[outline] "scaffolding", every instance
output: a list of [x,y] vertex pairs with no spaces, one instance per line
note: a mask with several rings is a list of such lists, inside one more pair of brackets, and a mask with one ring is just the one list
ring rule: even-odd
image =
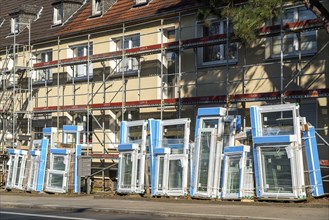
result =
[[[80,121],[85,123],[85,132],[81,141],[84,147],[84,153],[99,161],[99,167],[94,167],[102,172],[102,190],[105,191],[105,172],[106,162],[115,163],[118,157],[116,149],[118,143],[117,128],[112,131],[114,135],[110,138],[106,123],[107,117],[110,113],[115,120],[130,120],[131,112],[137,109],[152,109],[160,119],[165,118],[164,113],[169,112],[171,116],[176,110],[176,117],[181,118],[183,106],[194,106],[216,104],[224,105],[228,107],[249,102],[294,100],[299,99],[329,97],[329,88],[294,90],[289,89],[291,84],[302,75],[316,57],[327,51],[329,40],[322,46],[313,57],[305,61],[300,53],[297,60],[285,60],[281,49],[281,56],[279,60],[248,64],[246,58],[242,65],[229,63],[228,55],[230,49],[229,44],[239,42],[238,38],[226,28],[226,33],[203,37],[199,37],[197,33],[199,23],[194,24],[182,25],[185,18],[196,14],[180,12],[165,19],[160,19],[133,25],[123,23],[121,27],[114,29],[71,37],[59,37],[54,41],[36,43],[30,46],[30,38],[27,46],[17,44],[15,34],[13,47],[6,48],[5,61],[2,65],[1,82],[5,81],[14,75],[12,88],[4,85],[1,94],[1,108],[2,130],[0,142],[2,149],[2,154],[5,154],[5,143],[4,138],[8,129],[12,131],[12,147],[14,147],[19,134],[31,135],[32,130],[36,137],[38,131],[34,130],[33,121],[43,118],[46,122],[41,126],[47,126],[52,121],[60,131],[63,117],[71,118],[70,123],[74,124],[77,117],[83,117]],[[226,62],[220,66],[221,70],[226,71],[226,77],[215,82],[202,82],[201,78],[204,71],[197,65],[200,61],[199,54],[202,47],[226,44]],[[280,81],[280,88],[270,92],[246,92],[247,83],[253,81],[271,80],[270,77],[248,78],[247,73],[250,68],[261,66],[271,66],[280,64],[281,74],[271,79]],[[280,36],[282,45],[284,35],[288,33],[298,33],[309,30],[317,30],[322,28],[322,23],[318,18],[261,28],[259,32],[260,39],[276,36]],[[53,53],[58,59],[43,62],[32,62],[34,54],[42,50],[45,44],[52,45]],[[138,30],[148,26],[159,27],[157,31],[140,34],[140,45],[124,47],[129,37]],[[289,79],[288,83],[284,84],[284,77],[283,68],[285,63],[298,63],[299,68]],[[73,49],[64,45],[77,45],[82,43],[86,46],[84,54],[67,58],[68,51]],[[142,64],[152,59],[160,62],[153,73],[146,75],[143,71]],[[193,54],[194,70],[183,71],[183,56],[188,53]],[[37,81],[33,79],[33,73],[46,70],[52,75],[52,79]],[[212,95],[203,95],[204,87],[227,88]],[[19,67],[16,63],[16,54],[22,54],[28,58],[24,67]],[[175,31],[175,40],[169,40],[164,34],[169,30]],[[115,50],[107,52],[98,48],[110,48],[116,42],[121,42],[121,49],[118,43]],[[10,55],[11,51],[14,57],[12,70],[7,74]],[[146,87],[142,80],[149,77],[157,82]],[[174,71],[169,71],[168,63],[170,59],[175,59],[175,66]],[[127,85],[130,79],[135,80],[137,85],[129,89]],[[27,123],[27,130],[19,132],[19,128],[22,123]],[[159,41],[154,44],[145,43],[151,38],[155,38]],[[230,89],[229,84],[236,88],[240,86],[238,94]],[[232,71],[237,75],[242,75],[238,79],[230,78]],[[80,67],[84,68],[84,76],[78,76]],[[104,36],[111,38],[105,41],[95,42]],[[92,145],[100,145],[100,150],[94,151]],[[186,33],[195,34],[194,38],[186,37]],[[98,65],[99,74],[93,69],[93,65]],[[313,74],[321,76],[328,73],[320,72]],[[42,88],[46,92],[42,94],[36,94]],[[145,95],[150,93],[161,94],[154,96]],[[23,48],[23,52],[16,49]],[[87,92],[80,92],[83,88]],[[59,131],[57,141],[61,135]],[[98,128],[95,130],[92,123]],[[23,96],[27,101],[23,102]]]

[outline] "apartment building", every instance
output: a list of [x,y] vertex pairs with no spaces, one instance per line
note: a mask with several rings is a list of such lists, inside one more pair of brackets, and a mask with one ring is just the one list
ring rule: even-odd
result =
[[[251,46],[245,46],[234,36],[232,21],[209,17],[207,25],[197,19],[197,9],[201,6],[193,0],[63,0],[5,1],[1,2],[0,17],[0,33],[1,103],[0,107],[1,119],[1,144],[2,150],[13,143],[25,145],[27,140],[40,138],[42,127],[57,127],[59,132],[64,125],[71,124],[82,125],[84,129],[81,142],[94,158],[110,160],[116,158],[120,121],[154,118],[168,119],[185,117],[195,119],[197,107],[216,106],[224,106],[229,108],[229,114],[242,114],[246,126],[250,126],[249,117],[249,106],[285,102],[299,103],[302,116],[306,116],[328,142],[329,102],[329,64],[329,35],[323,28],[322,22],[309,10],[301,2],[286,4],[282,21],[278,18],[269,21],[259,31],[259,39]],[[319,149],[324,160],[329,149]],[[323,5],[329,10],[329,2],[324,0]],[[195,124],[191,123],[191,135]]]

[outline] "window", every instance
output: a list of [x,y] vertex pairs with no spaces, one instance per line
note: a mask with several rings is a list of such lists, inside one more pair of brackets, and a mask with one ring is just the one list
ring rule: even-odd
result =
[[[127,72],[136,71],[139,69],[139,58],[133,57],[127,57],[123,60],[117,60],[115,61],[116,71],[119,73],[123,71]],[[124,45],[122,45],[122,38],[114,39],[114,40],[116,51],[119,51],[123,49],[129,49],[133,48],[140,47],[140,35],[138,34],[139,35],[126,36],[124,39]]]
[[19,31],[19,21],[18,17],[14,17],[12,18],[11,19],[11,34],[18,33]]
[[51,152],[50,161],[50,167],[48,170],[46,186],[46,191],[55,192],[67,192],[68,184],[67,182],[69,174],[69,168],[70,160],[69,155],[59,155],[52,153]]
[[135,6],[138,6],[147,4],[149,1],[150,0],[135,0]]
[[[87,63],[83,63],[85,64],[80,64],[72,66],[73,76],[74,77],[84,77],[93,75],[93,73],[92,64],[87,65]],[[74,58],[79,57],[83,57],[88,56],[88,45],[85,44],[85,45],[72,46],[71,49],[73,59]],[[91,44],[89,44],[89,55],[92,55],[93,53],[93,45]]]
[[53,18],[53,24],[56,25],[61,24],[63,21],[63,9],[62,4],[56,4],[58,5],[54,5],[54,9],[53,13],[54,11]]
[[92,0],[91,5],[91,15],[94,16],[101,15],[102,13],[102,0]]
[[2,20],[0,17],[0,28],[4,23],[5,21],[4,17]]
[[[316,52],[317,48],[316,35],[317,35],[315,30],[311,30],[313,31],[308,31],[296,33],[289,33],[284,35],[282,40],[283,44],[283,52],[284,56],[297,56],[300,52],[305,55],[306,54],[312,54]],[[286,9],[283,15],[283,25],[290,22],[294,22],[313,19],[317,17],[309,10],[304,7],[295,7]],[[281,36],[274,36],[276,37],[269,38],[271,46],[270,49],[270,54],[266,53],[268,58],[275,58],[280,56],[281,50]],[[272,23],[274,25],[280,25],[280,18],[275,18]]]
[[[228,48],[225,43],[221,44],[205,46],[198,50],[199,64],[204,65],[208,65],[225,64],[227,61],[227,58],[230,63],[237,62],[237,43],[230,43]],[[201,37],[205,37],[223,34],[227,34],[227,23],[226,19],[221,21],[213,21],[208,25],[203,25],[199,28],[198,32]],[[233,26],[231,22],[229,22],[229,33],[233,33]],[[226,37],[224,40],[226,43]]]
[[[51,69],[43,69],[41,70],[37,70],[35,73],[34,80],[37,81],[43,81],[52,80],[52,73]],[[35,60],[36,63],[40,63],[52,61],[53,57],[52,56],[52,50],[48,50],[50,51],[45,51],[36,53],[34,54]]]

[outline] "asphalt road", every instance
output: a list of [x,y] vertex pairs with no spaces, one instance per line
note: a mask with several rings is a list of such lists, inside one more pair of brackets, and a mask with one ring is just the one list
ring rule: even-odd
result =
[[132,219],[141,220],[146,219],[150,220],[155,219],[169,219],[173,220],[176,218],[163,218],[151,216],[144,215],[120,214],[107,213],[97,212],[90,212],[86,209],[83,209],[75,211],[65,211],[37,209],[11,208],[0,208],[0,220],[41,220],[62,219],[85,220],[103,220],[107,219],[112,220],[128,220]]

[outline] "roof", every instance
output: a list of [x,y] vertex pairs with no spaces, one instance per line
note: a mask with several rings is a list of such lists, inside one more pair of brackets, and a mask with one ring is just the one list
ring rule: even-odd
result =
[[[91,18],[90,15],[90,0],[86,0],[86,3],[63,25],[53,27],[53,6],[54,0],[26,0],[24,3],[24,10],[34,10],[36,5],[43,8],[42,9],[39,19],[31,23],[31,42],[33,43],[46,41],[54,39],[55,40],[58,36],[63,37],[81,34],[82,33],[90,33],[108,29],[120,26],[124,23],[129,24],[145,21],[159,17],[166,17],[173,13],[177,13],[179,11],[187,11],[196,9],[196,0],[152,0],[147,5],[139,7],[134,7],[134,0],[119,0],[101,16]],[[13,38],[10,34],[10,14],[22,11],[21,0],[2,0],[0,11],[0,17],[5,18],[5,22],[0,28],[0,48],[13,44]],[[16,41],[20,43],[27,43],[28,37],[28,29],[26,28],[16,36]]]

